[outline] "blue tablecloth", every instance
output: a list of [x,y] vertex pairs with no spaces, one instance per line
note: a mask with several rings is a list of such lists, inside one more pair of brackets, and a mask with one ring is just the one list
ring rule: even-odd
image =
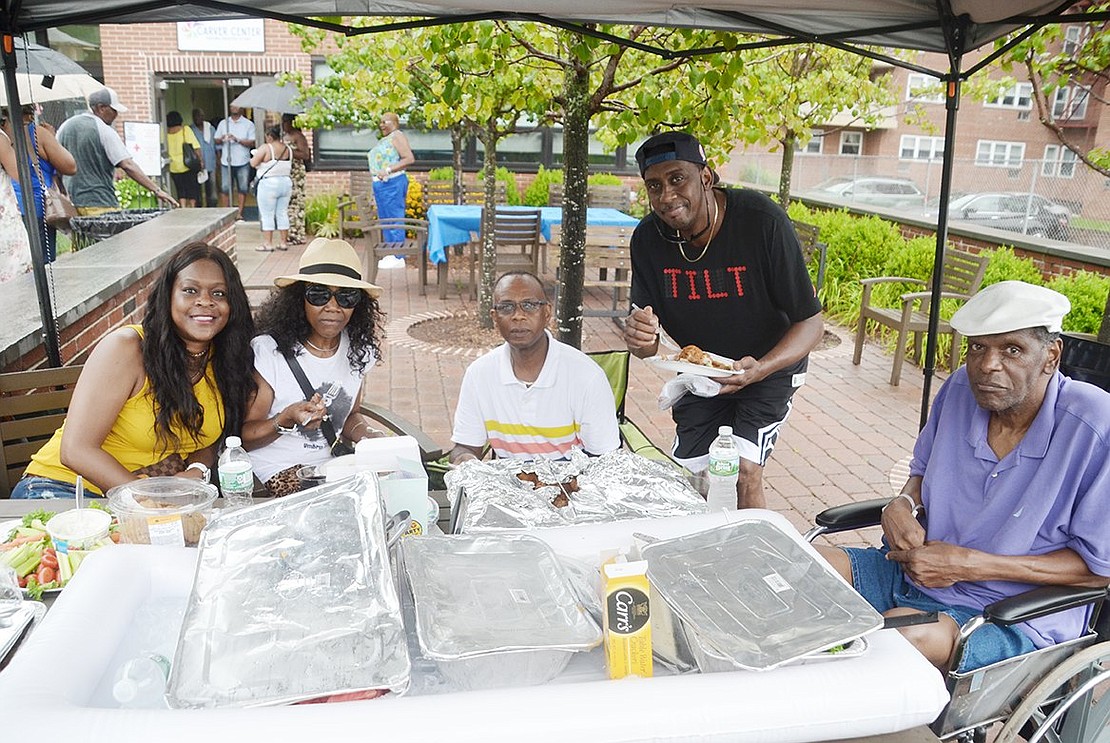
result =
[[[479,233],[482,207],[475,205],[446,205],[436,204],[429,207],[427,218],[429,223],[428,251],[429,259],[436,264],[446,262],[445,246],[469,242],[471,233]],[[613,208],[587,208],[587,225],[635,227],[639,223],[638,219]],[[550,225],[561,223],[562,207],[540,207],[542,233],[545,240],[550,240]],[[506,209],[529,209],[532,207],[499,207]]]

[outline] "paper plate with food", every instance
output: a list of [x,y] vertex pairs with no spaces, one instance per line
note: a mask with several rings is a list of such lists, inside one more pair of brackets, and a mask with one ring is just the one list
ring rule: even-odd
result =
[[733,369],[733,360],[719,355],[704,351],[695,345],[687,345],[682,348],[680,352],[670,355],[659,355],[648,358],[647,362],[658,368],[679,373],[690,373],[710,377],[727,377],[741,372]]
[[[20,520],[0,523],[0,567],[9,567],[15,570],[21,587],[29,598],[39,600],[44,594],[59,591],[70,579],[88,553],[114,541],[115,522],[107,511],[93,507],[80,512],[100,510],[105,515],[103,534],[98,533],[86,539],[65,544],[57,544],[46,524],[58,514],[43,509],[29,513]],[[62,511],[71,515],[79,512]]]

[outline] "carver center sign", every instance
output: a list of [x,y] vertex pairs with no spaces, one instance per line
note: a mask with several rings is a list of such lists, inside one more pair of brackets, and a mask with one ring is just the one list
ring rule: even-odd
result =
[[243,20],[177,22],[178,46],[179,51],[218,51],[265,52],[264,23],[263,19],[247,19]]

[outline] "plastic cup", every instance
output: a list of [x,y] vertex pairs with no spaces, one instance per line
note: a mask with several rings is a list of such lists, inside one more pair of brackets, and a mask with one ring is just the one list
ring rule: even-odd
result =
[[111,514],[104,510],[88,508],[80,508],[58,513],[47,522],[46,528],[54,543],[56,550],[60,552],[67,552],[71,549],[76,550],[90,550],[98,541],[107,537],[112,519]]
[[326,471],[322,465],[307,465],[297,469],[297,474],[300,484],[300,490],[304,490],[326,483]]

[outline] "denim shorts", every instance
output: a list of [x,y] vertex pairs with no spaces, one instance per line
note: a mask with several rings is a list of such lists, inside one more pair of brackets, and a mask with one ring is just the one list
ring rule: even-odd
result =
[[230,175],[228,172],[228,165],[224,164],[220,166],[223,178],[222,191],[229,194],[231,190],[232,182],[234,180],[236,192],[242,194],[246,194],[248,190],[250,179],[250,165],[246,164],[237,166],[234,165],[230,166]]
[[45,499],[68,498],[72,499],[76,497],[76,488],[74,484],[34,475],[25,475],[13,488],[10,497],[12,499]]
[[[880,614],[899,606],[927,612],[935,611],[949,615],[959,627],[974,617],[981,615],[981,610],[966,607],[945,605],[928,596],[906,579],[900,563],[886,559],[888,548],[844,548],[851,563],[853,586]],[[1031,652],[1037,649],[1031,639],[1016,626],[1004,627],[988,623],[976,630],[965,645],[965,651],[958,670],[962,672],[991,664],[1007,658]]]

